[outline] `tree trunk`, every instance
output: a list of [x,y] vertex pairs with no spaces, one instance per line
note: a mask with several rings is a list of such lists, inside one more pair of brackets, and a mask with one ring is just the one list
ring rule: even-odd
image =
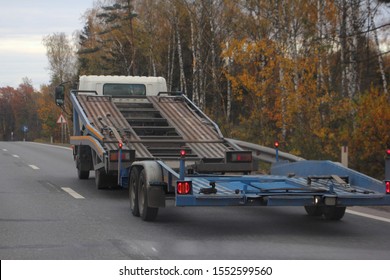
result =
[[[317,0],[317,32],[318,46],[322,46],[323,33],[324,19],[324,13],[325,1],[321,0]],[[321,48],[318,48],[318,59],[317,80],[317,93],[320,93],[322,87],[324,82],[323,65],[323,60]]]
[[168,49],[167,72],[167,87],[168,91],[172,91],[173,81],[173,75],[175,56],[176,51],[175,48],[175,44],[176,46],[175,39],[175,33],[172,29],[171,32],[171,37],[170,35],[172,42],[171,40],[168,45]]
[[[215,37],[216,33],[215,22],[215,16],[213,5],[212,7],[213,3],[210,8],[209,20],[210,28],[211,40],[210,44],[211,52],[211,59],[212,89],[212,93],[214,97],[217,93],[220,93],[220,90],[218,88],[217,73],[217,61],[216,48]],[[220,104],[216,104],[216,108],[218,108],[222,107],[225,117],[226,115],[226,110],[224,106],[217,106]],[[221,101],[223,104],[223,100],[221,97]],[[218,98],[213,98],[216,99]]]
[[384,67],[383,62],[383,57],[382,57],[380,49],[378,36],[374,19],[373,13],[372,13],[370,0],[367,0],[367,7],[369,19],[369,26],[368,30],[369,32],[371,27],[373,30],[374,39],[375,43],[376,51],[378,59],[379,69],[382,81],[383,89],[385,94],[388,94],[387,83]]
[[346,25],[347,17],[347,7],[346,0],[341,0],[340,2],[339,13],[340,45],[340,55],[341,77],[341,92],[342,96],[346,96],[348,95],[347,84],[348,84],[346,71],[347,71],[347,62],[346,58],[347,48],[347,29]]
[[349,47],[348,45],[349,51],[349,61],[347,69],[348,69],[348,94],[349,98],[353,99],[360,91],[360,83],[358,73],[358,64],[357,60],[358,52],[358,34],[360,30],[359,27],[359,17],[360,13],[359,6],[359,0],[351,0],[350,13],[348,13],[348,19],[347,24],[349,33],[352,34],[348,37]]
[[194,21],[192,17],[190,16],[191,37],[192,60],[193,61],[192,66],[192,99],[195,104],[199,105],[199,90],[198,61],[198,53],[199,49],[197,47],[195,36],[195,30]]
[[[176,17],[174,20],[174,25],[176,37],[177,49],[179,61],[180,79],[180,90],[187,94],[187,88],[185,75],[184,68],[183,56],[181,42],[181,38],[178,23],[178,21]],[[177,15],[177,12],[174,13]]]

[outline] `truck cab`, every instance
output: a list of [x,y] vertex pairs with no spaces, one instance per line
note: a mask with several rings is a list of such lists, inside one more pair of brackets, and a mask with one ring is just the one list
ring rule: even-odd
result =
[[166,80],[162,77],[155,77],[133,76],[96,76],[98,75],[88,76],[85,75],[80,77],[78,89],[81,91],[95,91],[99,95],[122,96],[156,96],[160,92],[167,92]]

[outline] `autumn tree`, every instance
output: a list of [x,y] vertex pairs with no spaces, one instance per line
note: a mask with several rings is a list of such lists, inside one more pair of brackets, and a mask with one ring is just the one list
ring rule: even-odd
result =
[[37,113],[38,117],[40,121],[41,128],[39,137],[47,141],[53,137],[57,136],[57,139],[53,139],[59,141],[60,139],[59,133],[60,126],[56,122],[61,113],[61,109],[55,105],[53,97],[52,88],[49,86],[42,86],[40,92],[36,95]]
[[136,51],[137,51],[134,31],[135,19],[137,15],[134,12],[131,0],[117,0],[106,6],[97,7],[89,12],[86,25],[79,36],[79,47],[78,51],[81,68],[80,70],[82,74],[90,68],[89,62],[93,64],[97,62],[99,66],[92,68],[94,69],[103,74],[128,75],[139,75],[138,65],[136,57]]
[[26,138],[30,140],[36,139],[39,135],[40,129],[40,123],[37,114],[36,93],[33,88],[31,81],[27,78],[23,78],[23,81],[17,89],[10,87],[0,88],[0,137],[4,140],[22,140]]
[[15,88],[9,87],[2,87],[4,88],[0,88],[0,139],[3,141],[7,140],[11,140],[11,133],[13,136],[15,125],[15,119],[12,110],[11,104],[13,96],[16,92]]
[[390,103],[387,96],[378,87],[376,88],[372,87],[371,89],[361,95],[354,105],[354,109],[356,112],[356,125],[351,137],[350,145],[352,157],[352,167],[356,169],[378,178],[383,179],[384,171],[383,173],[384,153],[385,149],[390,147],[390,136],[388,131],[390,120],[390,110],[388,110]]
[[59,84],[63,82],[72,80],[77,71],[76,64],[73,47],[70,41],[67,37],[65,33],[54,33],[54,34],[45,36],[43,39],[43,43],[46,48],[46,53],[49,63],[49,68],[51,75],[51,84]]
[[[353,130],[353,113],[356,109],[352,106],[355,98],[359,98],[363,83],[369,76],[361,73],[364,61],[363,51],[365,42],[362,33],[363,23],[367,20],[362,1],[341,1],[334,3],[330,1],[296,1],[287,2],[277,1],[272,4],[266,1],[240,1],[232,10],[240,12],[241,24],[247,27],[247,31],[239,26],[240,33],[232,36],[242,40],[230,40],[227,48],[222,54],[229,63],[229,71],[225,70],[234,90],[235,104],[245,112],[252,112],[251,115],[237,111],[239,118],[237,134],[250,140],[269,145],[275,137],[285,142],[285,148],[305,156],[319,158],[331,156],[336,159],[338,147],[341,142],[348,140]],[[265,40],[274,53],[261,46]],[[370,75],[378,69],[377,65],[371,69]],[[271,86],[266,86],[265,81],[269,82]],[[340,80],[338,73],[342,73]],[[336,31],[341,30],[341,35]],[[270,107],[270,113],[266,113]],[[249,133],[244,133],[243,129]]]
[[[266,1],[184,0],[130,1],[112,0],[96,6],[88,12],[85,26],[79,37],[78,55],[80,66],[80,74],[153,75],[166,77],[169,90],[181,90],[221,125],[226,135],[270,146],[275,139],[281,140],[283,149],[308,158],[338,159],[340,145],[347,141],[351,145],[357,145],[356,133],[362,125],[361,110],[371,101],[364,99],[373,90],[388,97],[389,58],[383,52],[379,39],[390,23],[376,23],[375,17],[379,10],[388,8],[371,0],[316,0]],[[372,137],[365,134],[359,141]],[[354,158],[350,161],[358,163],[360,159]]]

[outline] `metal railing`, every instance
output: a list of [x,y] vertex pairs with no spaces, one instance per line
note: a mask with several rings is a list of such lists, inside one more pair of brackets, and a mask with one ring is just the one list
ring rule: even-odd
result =
[[[267,147],[256,144],[243,141],[229,138],[224,138],[228,141],[244,150],[249,150],[253,152],[253,155],[261,161],[269,163],[275,163],[276,161],[276,149]],[[295,162],[304,160],[306,159],[291,154],[279,151],[278,150],[278,155],[279,161],[284,161]]]

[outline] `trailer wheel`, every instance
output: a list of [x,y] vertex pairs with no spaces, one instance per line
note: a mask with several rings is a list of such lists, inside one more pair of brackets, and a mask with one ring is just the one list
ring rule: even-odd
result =
[[156,219],[158,212],[159,208],[151,207],[148,206],[148,202],[147,183],[145,169],[143,169],[140,173],[138,187],[138,197],[139,209],[139,213],[141,217],[144,221],[152,221]]
[[107,176],[105,171],[103,170],[95,170],[95,182],[97,189],[102,190],[100,189],[105,189],[109,186],[107,186],[108,182],[108,176]]
[[323,213],[325,218],[328,220],[334,220],[334,221],[342,219],[345,213],[346,209],[346,207],[327,206],[326,205],[323,209]]
[[131,170],[129,178],[129,195],[130,207],[131,211],[134,216],[138,217],[140,216],[138,200],[138,188],[139,176],[139,172],[138,168],[135,167],[131,169]]
[[308,215],[312,217],[317,217],[322,216],[323,212],[321,207],[317,206],[304,206],[305,209]]

